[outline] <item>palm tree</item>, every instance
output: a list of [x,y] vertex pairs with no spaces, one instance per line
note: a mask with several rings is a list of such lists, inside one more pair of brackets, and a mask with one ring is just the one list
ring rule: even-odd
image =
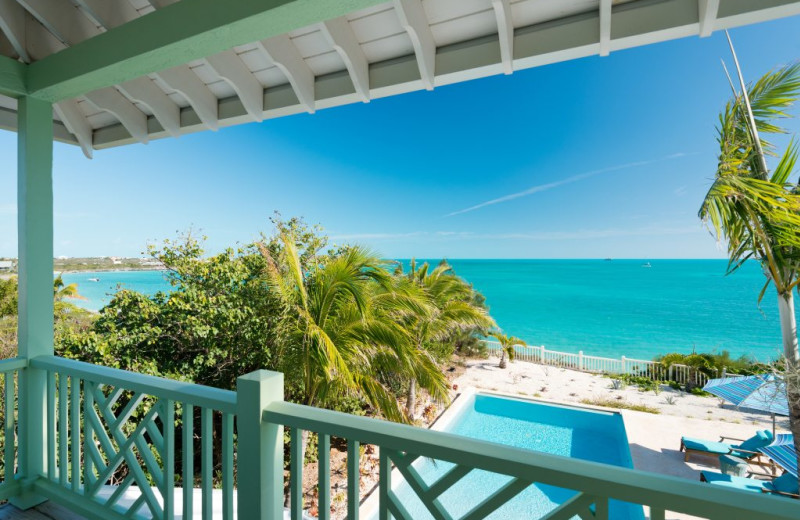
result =
[[496,339],[500,343],[501,349],[501,356],[499,364],[499,368],[503,369],[507,368],[506,359],[507,354],[509,361],[513,361],[515,357],[515,346],[528,346],[522,339],[512,336],[508,336],[499,331],[493,331],[489,334]]
[[[419,354],[426,356],[432,345],[451,340],[455,334],[477,328],[487,328],[493,326],[494,322],[484,308],[475,304],[472,287],[463,280],[456,276],[451,266],[444,260],[432,271],[427,263],[418,266],[415,259],[411,259],[409,272],[404,274],[402,266],[398,265],[395,271],[395,276],[405,280],[419,290],[429,304],[423,312],[410,312],[401,317],[401,323],[409,330],[414,346]],[[410,378],[406,403],[406,415],[410,420],[414,420],[416,404],[417,382],[418,378]]]
[[[771,283],[776,288],[787,372],[796,373],[800,367],[800,357],[794,308],[793,293],[800,281],[800,185],[789,180],[793,174],[798,152],[797,144],[793,139],[779,158],[774,145],[763,139],[760,135],[787,133],[779,124],[779,120],[788,117],[787,111],[800,97],[800,65],[794,64],[768,73],[751,85],[746,86],[732,46],[741,92],[730,83],[735,95],[720,115],[718,138],[720,149],[719,161],[714,181],[703,202],[699,214],[719,239],[727,242],[729,261],[727,271],[730,275],[750,259],[759,262],[766,277],[766,282],[758,297],[759,303]],[[800,455],[800,385],[787,384],[791,426],[797,451]],[[769,156],[778,157],[775,167],[770,171],[767,160]]]
[[54,297],[54,311],[57,316],[63,316],[73,315],[77,312],[82,311],[72,303],[65,300],[85,300],[86,298],[78,292],[78,285],[75,283],[65,285],[61,274],[55,277],[53,285]]
[[54,278],[54,300],[58,302],[62,301],[66,298],[77,299],[87,299],[78,293],[78,284],[76,283],[65,285],[61,274],[60,274]]
[[[399,308],[415,309],[412,298],[395,291],[393,278],[375,255],[360,247],[350,247],[334,255],[310,261],[307,269],[303,268],[294,237],[289,233],[281,233],[280,238],[281,247],[276,251],[261,247],[266,263],[266,278],[285,308],[282,319],[284,326],[280,367],[290,376],[297,401],[310,406],[328,406],[343,395],[354,395],[365,399],[376,411],[389,420],[403,422],[407,420],[397,400],[382,377],[388,373],[398,373],[402,378],[411,377],[432,394],[446,399],[447,387],[444,375],[437,365],[413,349],[409,333],[389,316]],[[306,452],[307,436],[304,431],[302,453]]]

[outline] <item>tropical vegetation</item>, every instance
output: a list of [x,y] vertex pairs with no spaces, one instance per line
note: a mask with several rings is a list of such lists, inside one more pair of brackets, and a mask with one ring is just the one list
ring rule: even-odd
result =
[[760,302],[770,284],[776,288],[787,374],[791,375],[787,388],[790,410],[790,422],[798,454],[800,454],[800,388],[796,375],[800,369],[800,361],[793,295],[800,281],[800,186],[794,176],[798,153],[798,144],[793,137],[782,152],[762,136],[788,133],[780,123],[789,117],[789,110],[800,96],[800,64],[789,65],[769,72],[750,85],[745,85],[738,61],[731,45],[738,81],[730,80],[733,96],[719,116],[718,139],[720,148],[718,163],[713,182],[702,204],[699,214],[719,240],[726,242],[729,258],[728,273],[733,273],[750,259],[759,262],[767,280],[757,298]]
[[722,373],[741,375],[751,375],[770,371],[774,365],[770,363],[762,363],[754,360],[746,355],[742,355],[737,358],[733,357],[727,349],[717,352],[694,352],[687,354],[674,352],[655,357],[655,360],[661,363],[667,371],[672,365],[683,365],[702,373],[709,377],[719,377]]
[[[404,272],[402,265],[398,264],[394,273],[396,280],[406,280],[409,294],[413,295],[419,304],[402,309],[396,314],[400,326],[409,333],[414,351],[422,358],[444,360],[452,355],[456,340],[467,335],[473,337],[494,324],[483,304],[476,301],[473,288],[456,276],[452,268],[446,261],[442,261],[436,268],[432,269],[428,263],[418,265],[415,259],[411,259],[408,271]],[[409,374],[406,404],[406,415],[410,420],[414,419],[416,404],[417,382],[423,382],[427,376],[412,370]]]
[[209,256],[203,251],[202,239],[191,233],[149,248],[149,254],[165,265],[172,290],[149,296],[130,290],[120,290],[89,326],[73,329],[56,343],[59,355],[133,371],[192,381],[232,390],[239,375],[261,368],[282,371],[286,376],[286,399],[305,404],[349,411],[355,406],[394,421],[412,421],[414,415],[399,405],[411,381],[437,401],[447,401],[447,383],[438,363],[447,360],[456,349],[456,333],[481,333],[478,327],[492,324],[485,307],[473,306],[475,290],[444,265],[421,278],[425,287],[410,282],[406,275],[395,274],[393,265],[360,246],[330,246],[322,231],[297,219],[274,219],[277,233],[245,246]]
[[[276,232],[247,245],[212,255],[205,254],[202,238],[191,232],[148,248],[148,254],[165,266],[170,290],[149,296],[127,289],[119,290],[98,314],[80,310],[69,301],[80,296],[75,285],[65,285],[60,275],[54,282],[57,355],[121,369],[234,390],[237,377],[260,368],[285,373],[285,399],[299,403],[404,422],[415,422],[417,395],[424,391],[431,403],[447,403],[450,388],[442,367],[456,351],[472,351],[493,324],[482,296],[456,274],[446,261],[434,268],[412,261],[409,273],[397,263],[385,261],[360,245],[331,246],[320,228],[306,225],[302,220],[274,218]],[[17,279],[0,280],[0,338],[7,357],[13,356],[16,346]],[[304,434],[302,450],[310,445]],[[183,424],[175,423],[179,435]]]
[[508,357],[509,361],[513,361],[516,353],[515,346],[528,346],[522,339],[513,336],[509,336],[499,331],[493,331],[489,334],[496,339],[500,345],[500,355],[499,368],[504,369],[507,367],[506,356]]
[[[79,293],[76,283],[65,285],[60,274],[55,277],[53,286],[54,302],[55,339],[57,344],[74,331],[86,328],[93,321],[93,315],[89,312],[75,306],[70,301],[84,298]],[[16,275],[5,279],[0,279],[0,359],[16,356],[17,344],[17,324],[18,282]]]

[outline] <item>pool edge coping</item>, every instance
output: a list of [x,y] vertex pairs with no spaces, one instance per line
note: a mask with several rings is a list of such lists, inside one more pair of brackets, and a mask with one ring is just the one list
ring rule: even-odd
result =
[[[449,405],[426,429],[434,431],[441,431],[452,423],[464,410],[466,403],[470,403],[470,398],[480,394],[542,404],[602,413],[610,415],[618,414],[623,424],[623,431],[625,435],[625,442],[628,448],[631,465],[631,469],[635,469],[625,422],[625,417],[621,410],[609,409],[594,405],[569,403],[561,401],[518,395],[496,391],[485,390],[470,386],[465,388],[455,396]],[[366,494],[359,506],[359,517],[371,520],[377,517],[379,502],[379,483],[375,483]],[[390,481],[394,483],[396,477],[402,477],[400,470],[395,467],[391,470]]]

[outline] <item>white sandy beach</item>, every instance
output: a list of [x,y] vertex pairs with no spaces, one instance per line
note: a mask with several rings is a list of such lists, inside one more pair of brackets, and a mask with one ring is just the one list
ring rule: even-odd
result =
[[[658,395],[653,391],[641,392],[635,385],[619,390],[612,389],[612,378],[551,366],[518,361],[509,364],[507,369],[499,369],[497,357],[486,360],[467,360],[466,371],[453,381],[460,388],[471,387],[514,395],[564,402],[579,403],[584,400],[608,399],[636,405],[644,405],[658,409],[661,415],[675,416],[685,419],[692,419],[715,424],[714,431],[727,431],[728,425],[733,429],[740,425],[747,431],[772,427],[772,418],[767,414],[739,410],[728,404],[721,405],[716,397],[701,397],[674,390],[667,386],[662,386]],[[788,418],[777,417],[778,430],[788,428]],[[667,399],[673,399],[675,404],[668,404]],[[645,414],[650,418],[655,414]]]

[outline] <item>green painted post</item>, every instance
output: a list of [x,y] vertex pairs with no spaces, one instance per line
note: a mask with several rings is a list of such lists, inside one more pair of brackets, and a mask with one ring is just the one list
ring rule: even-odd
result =
[[68,376],[64,375],[59,375],[58,382],[58,474],[59,484],[63,487],[67,486],[69,473],[68,452]]
[[174,515],[175,505],[174,498],[175,476],[174,464],[175,460],[175,404],[173,400],[165,399],[160,401],[162,405],[161,417],[163,428],[163,450],[162,455],[164,467],[163,488],[161,492],[163,500],[164,514],[164,520],[174,520]]
[[302,459],[302,431],[298,428],[292,428],[290,434],[290,515],[291,520],[302,520],[303,512],[303,470],[304,462]]
[[14,409],[15,397],[14,372],[9,372],[4,375],[5,395],[5,401],[3,410],[5,419],[4,474],[4,481],[12,481],[14,478],[16,462],[14,454],[15,450],[15,442],[13,442],[15,433],[14,422]]
[[193,406],[183,402],[183,433],[182,437],[183,459],[182,477],[183,493],[183,518],[189,519],[194,518],[193,513],[193,496],[194,474],[194,438],[193,433],[194,423]]
[[78,377],[70,376],[70,404],[71,408],[70,417],[70,434],[71,456],[70,462],[71,466],[71,483],[73,492],[79,492],[81,484],[81,430],[82,428],[80,420],[81,416],[80,409],[81,397],[81,381]]
[[234,415],[223,412],[222,417],[222,486],[223,520],[234,520],[233,498],[234,494],[234,446],[233,431]]
[[[53,131],[51,103],[28,97],[18,99],[18,273],[19,289],[18,356],[28,359],[53,354],[54,331],[53,318],[53,218],[52,151]],[[30,484],[36,479],[47,474],[47,435],[46,424],[47,384],[45,370],[27,368],[21,371],[19,390],[19,477],[23,484],[22,493],[10,501],[22,510],[32,507],[46,500],[31,491]]]
[[383,448],[379,448],[379,520],[391,520],[391,516],[389,513],[389,494],[391,490],[391,463],[387,451]]
[[330,436],[320,432],[318,435],[318,520],[330,520],[330,492],[331,488],[330,483]]
[[360,442],[349,438],[347,445],[347,503],[348,511],[347,520],[359,520],[360,493]]
[[55,373],[47,371],[46,375],[47,381],[47,422],[46,426],[50,442],[47,443],[47,472],[49,480],[55,480],[57,477],[56,472],[56,451],[55,442],[56,420],[56,377]]
[[263,411],[272,401],[283,401],[283,373],[260,370],[237,378],[237,403],[238,461],[238,486],[237,503],[238,515],[242,518],[257,520],[283,520],[283,425],[263,422],[262,417]]
[[200,437],[201,445],[201,520],[212,520],[213,516],[213,432],[213,410],[203,407],[201,410],[201,433]]

